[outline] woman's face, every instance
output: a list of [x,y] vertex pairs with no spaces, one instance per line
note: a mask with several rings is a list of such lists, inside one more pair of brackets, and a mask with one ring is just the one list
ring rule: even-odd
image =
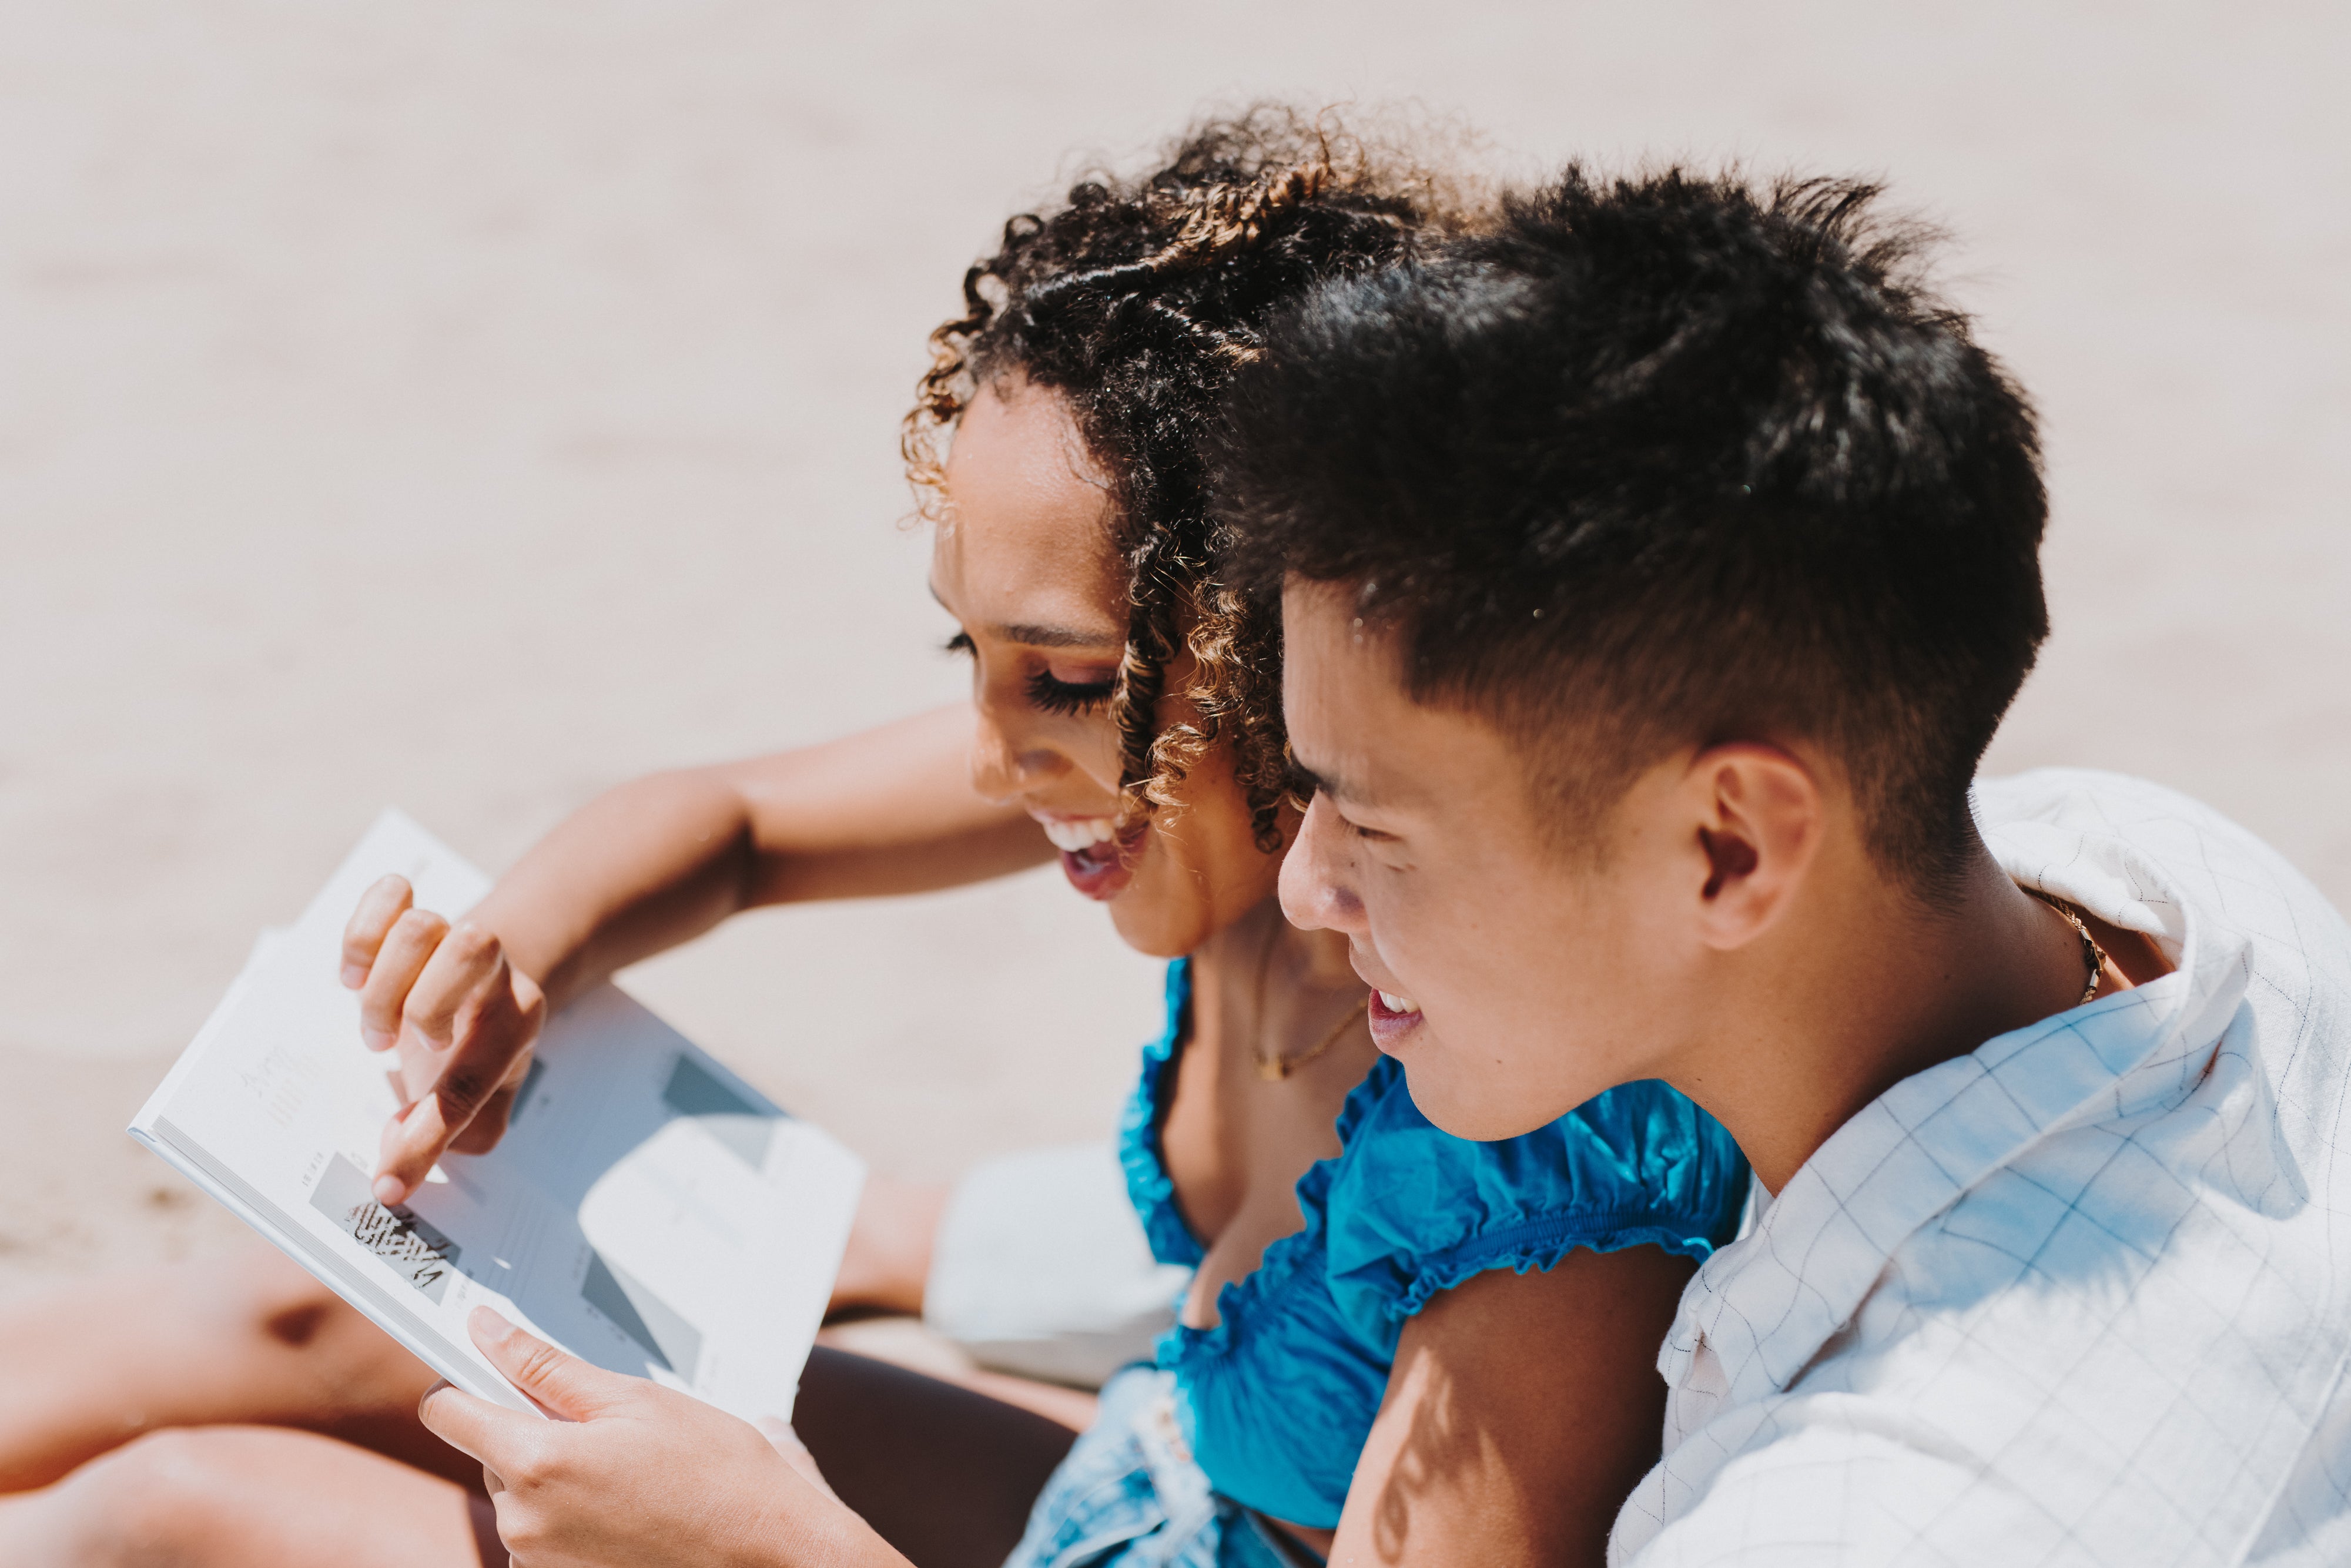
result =
[[[974,786],[990,800],[1019,803],[1055,843],[1071,885],[1106,904],[1127,944],[1153,956],[1180,956],[1274,892],[1280,859],[1255,847],[1247,804],[1222,747],[1211,747],[1179,787],[1180,809],[1163,808],[1143,821],[1121,821],[1123,748],[1108,705],[1127,634],[1127,571],[1113,541],[1111,499],[1062,399],[1010,377],[981,390],[960,416],[946,467],[945,506],[933,552],[931,590],[963,629],[954,645],[972,654],[978,728],[972,765]],[[1190,670],[1182,662],[1166,671],[1165,690],[1182,691]],[[1180,697],[1162,701],[1162,721],[1184,714]]]

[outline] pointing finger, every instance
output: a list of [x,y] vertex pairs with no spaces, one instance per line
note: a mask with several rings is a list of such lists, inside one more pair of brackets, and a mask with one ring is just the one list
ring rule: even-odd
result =
[[427,1176],[453,1138],[437,1094],[429,1093],[403,1108],[388,1123],[380,1137],[379,1168],[371,1188],[376,1200],[389,1208],[403,1203]]
[[431,1088],[387,1125],[381,1137],[376,1195],[387,1206],[404,1201],[502,1086],[507,1065],[499,1053],[518,1050],[517,1042],[511,1039],[480,1042],[474,1048],[449,1053]]
[[[545,999],[537,985],[496,958],[487,981],[449,1013],[452,1048],[410,1051],[402,1095],[415,1102],[384,1130],[379,1170],[387,1184],[387,1204],[402,1201],[451,1146],[470,1153],[486,1152],[501,1135],[513,1098],[528,1071],[530,1050],[544,1020]],[[477,955],[496,940],[486,934],[473,940]],[[418,993],[434,989],[439,985],[429,969]]]

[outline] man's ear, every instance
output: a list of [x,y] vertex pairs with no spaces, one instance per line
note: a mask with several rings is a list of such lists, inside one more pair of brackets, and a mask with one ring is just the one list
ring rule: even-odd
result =
[[1696,820],[1696,842],[1706,870],[1699,911],[1701,934],[1708,945],[1724,951],[1742,946],[1766,931],[1787,907],[1817,854],[1824,831],[1823,798],[1818,779],[1802,760],[1781,747],[1757,743],[1732,743],[1708,748],[1693,760],[1685,779],[1686,801]]

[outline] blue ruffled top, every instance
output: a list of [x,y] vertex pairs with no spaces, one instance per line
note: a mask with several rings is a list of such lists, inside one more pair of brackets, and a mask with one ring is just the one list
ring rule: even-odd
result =
[[[1357,1460],[1381,1402],[1404,1322],[1440,1292],[1489,1269],[1547,1270],[1578,1246],[1603,1252],[1649,1243],[1699,1260],[1734,1235],[1748,1186],[1748,1166],[1721,1125],[1665,1083],[1646,1081],[1614,1088],[1546,1126],[1516,1138],[1479,1144],[1443,1134],[1413,1106],[1400,1064],[1384,1057],[1349,1095],[1337,1124],[1343,1153],[1311,1166],[1297,1186],[1304,1228],[1269,1246],[1257,1270],[1220,1290],[1217,1327],[1171,1329],[1158,1343],[1158,1364],[1176,1375],[1181,1418],[1195,1458],[1217,1492],[1274,1518],[1313,1528],[1335,1528]],[[1158,1142],[1190,1011],[1189,963],[1169,966],[1165,1030],[1144,1050],[1142,1076],[1122,1121],[1121,1153],[1131,1197],[1159,1260],[1196,1268],[1204,1250],[1178,1211]]]

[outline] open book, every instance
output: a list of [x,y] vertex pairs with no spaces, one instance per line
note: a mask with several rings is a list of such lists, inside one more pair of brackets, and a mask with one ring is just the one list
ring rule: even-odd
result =
[[591,1363],[687,1392],[746,1418],[787,1417],[837,1270],[863,1175],[859,1160],[826,1134],[789,1115],[612,986],[584,995],[548,1022],[502,1142],[486,1155],[448,1155],[404,1207],[387,1210],[370,1193],[381,1130],[397,1107],[390,1059],[360,1045],[357,996],[338,982],[341,932],[364,889],[390,872],[408,877],[419,905],[456,917],[486,892],[487,879],[404,817],[387,811],[291,928],[267,936],[129,1130],[456,1386],[517,1409],[536,1410],[473,1346],[466,1314],[482,1303]]

